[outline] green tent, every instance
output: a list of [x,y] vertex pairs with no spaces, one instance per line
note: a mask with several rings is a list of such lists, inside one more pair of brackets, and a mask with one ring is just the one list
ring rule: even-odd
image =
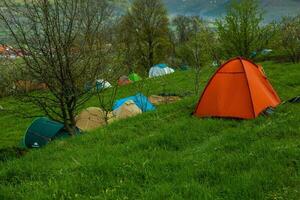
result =
[[143,79],[139,76],[139,75],[135,73],[131,73],[128,77],[130,81],[131,80],[133,82],[139,81]]
[[68,135],[66,131],[64,129],[64,125],[58,122],[56,122],[44,117],[40,118],[39,118],[34,121],[33,122],[27,130],[24,137],[23,144],[24,145],[29,148],[37,148],[45,145],[49,142],[58,137],[66,136]]

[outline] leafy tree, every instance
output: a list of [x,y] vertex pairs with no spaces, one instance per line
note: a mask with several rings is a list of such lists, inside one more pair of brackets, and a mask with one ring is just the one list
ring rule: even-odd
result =
[[263,28],[261,24],[263,20],[263,11],[259,6],[259,2],[256,0],[243,0],[239,1],[235,0],[232,0],[227,10],[227,14],[224,20],[217,20],[216,23],[220,42],[224,51],[226,57],[239,56],[249,57],[253,51],[257,51],[263,44],[264,40],[262,40],[265,36],[266,33]]
[[187,65],[189,65],[191,60],[189,54],[186,52],[189,52],[188,46],[195,40],[201,31],[203,31],[203,26],[205,22],[198,16],[186,16],[180,15],[175,17],[172,21],[172,32],[173,36],[171,40],[175,50],[174,51],[173,56],[177,58],[177,63],[175,64],[178,64],[182,66]]
[[141,61],[139,57],[136,54],[138,47],[137,43],[132,32],[132,31],[128,25],[127,17],[122,17],[119,24],[118,23],[117,32],[117,41],[118,41],[116,45],[118,49],[118,54],[121,57],[123,66],[125,66],[128,73],[129,72],[136,71],[137,69],[136,67]]
[[199,16],[188,16],[178,15],[180,16],[176,16],[172,21],[172,24],[175,29],[175,34],[177,43],[180,44],[181,44],[188,41],[189,39],[200,31],[199,24],[202,21]]
[[123,25],[127,30],[123,29],[125,38],[127,38],[127,42],[132,42],[134,47],[133,51],[136,57],[137,61],[139,65],[144,67],[144,70],[147,70],[156,63],[160,62],[167,58],[170,50],[170,45],[168,31],[169,33],[168,25],[169,25],[167,13],[166,9],[163,4],[161,0],[134,0],[131,6],[126,14],[122,19]]
[[288,56],[290,61],[294,63],[300,62],[300,15],[299,15],[295,17],[285,17],[283,18],[281,24],[280,22],[279,41],[280,47],[286,52]]

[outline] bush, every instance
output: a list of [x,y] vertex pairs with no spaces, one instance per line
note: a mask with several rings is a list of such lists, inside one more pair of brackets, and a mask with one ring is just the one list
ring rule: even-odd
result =
[[0,60],[0,97],[3,97],[9,95],[12,91],[13,81],[12,74],[14,73],[12,69],[13,68],[10,68],[8,63],[4,60]]

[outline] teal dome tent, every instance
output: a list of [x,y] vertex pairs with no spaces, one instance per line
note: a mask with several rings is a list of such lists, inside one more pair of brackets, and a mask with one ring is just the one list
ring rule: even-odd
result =
[[44,117],[40,118],[39,118],[34,121],[33,122],[27,130],[24,137],[23,144],[24,145],[29,148],[36,148],[41,147],[58,137],[67,136],[68,134],[64,129],[64,125],[58,122],[50,120],[50,119]]

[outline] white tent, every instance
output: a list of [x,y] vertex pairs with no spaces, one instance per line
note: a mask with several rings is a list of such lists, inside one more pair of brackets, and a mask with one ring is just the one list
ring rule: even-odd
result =
[[271,49],[263,49],[261,52],[262,55],[267,55],[273,52],[273,50]]
[[102,79],[98,79],[97,81],[96,79],[96,88],[99,89],[104,89],[112,87],[112,86],[109,82]]
[[157,65],[156,65],[152,67],[151,68],[149,72],[149,76],[150,78],[154,77],[163,76],[169,74],[174,73],[174,69],[173,69],[169,67],[165,64],[159,64]]

